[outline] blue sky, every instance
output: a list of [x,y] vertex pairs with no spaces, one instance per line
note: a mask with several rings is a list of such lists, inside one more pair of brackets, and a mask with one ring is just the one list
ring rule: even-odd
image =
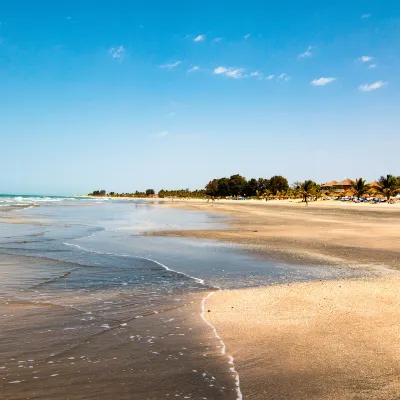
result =
[[202,188],[211,178],[240,173],[249,178],[282,174],[292,181],[308,179],[319,181],[360,177],[372,180],[386,173],[400,174],[398,159],[399,131],[400,3],[396,1],[358,0],[346,1],[167,1],[17,1],[5,0],[0,3],[0,135],[2,166],[0,192],[63,194],[82,193],[101,188],[117,191],[170,188]]

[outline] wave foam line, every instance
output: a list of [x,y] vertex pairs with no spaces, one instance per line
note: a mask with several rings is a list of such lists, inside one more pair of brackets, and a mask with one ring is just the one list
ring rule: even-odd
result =
[[155,260],[149,258],[137,256],[128,255],[124,254],[118,254],[107,252],[103,252],[92,250],[90,250],[81,246],[77,244],[73,244],[65,242],[62,243],[67,246],[72,246],[84,251],[96,254],[105,255],[109,255],[123,257],[129,257],[131,258],[140,259],[152,262],[160,266],[166,270],[172,272],[182,275],[186,277],[194,280],[200,284],[202,285],[206,285],[204,280],[199,278],[194,277],[185,273],[172,269],[161,263]]
[[202,307],[201,316],[205,323],[209,325],[213,331],[214,335],[221,344],[221,348],[220,355],[228,357],[228,364],[231,365],[230,370],[232,373],[235,380],[236,390],[236,400],[242,400],[243,397],[240,386],[240,379],[239,374],[236,369],[234,363],[234,358],[230,355],[226,354],[226,346],[224,342],[220,336],[219,336],[217,331],[215,327],[205,318],[205,305],[208,298],[215,294],[215,292],[210,292],[207,296],[203,298],[202,303]]

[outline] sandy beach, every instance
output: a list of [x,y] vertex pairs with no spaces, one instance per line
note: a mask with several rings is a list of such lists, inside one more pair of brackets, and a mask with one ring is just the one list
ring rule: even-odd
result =
[[238,243],[271,259],[308,264],[334,265],[344,271],[350,268],[363,270],[363,278],[312,282],[229,291],[220,291],[208,299],[206,304],[208,321],[213,324],[227,346],[227,352],[233,356],[239,373],[243,395],[247,399],[400,399],[400,347],[398,339],[400,332],[399,258],[400,254],[400,206],[382,205],[347,204],[332,202],[311,203],[308,207],[294,202],[221,202],[180,202],[169,206],[214,212],[228,216],[226,230],[157,232],[153,234],[206,238]]
[[383,399],[398,399],[400,394],[400,344],[398,339],[400,332],[400,277],[360,281],[340,281],[318,282],[233,291],[221,291],[210,297],[207,303],[207,318],[215,327],[227,346],[227,350],[234,358],[241,381],[241,389],[245,399]]
[[356,266],[367,265],[371,267],[377,266],[381,272],[384,267],[399,268],[400,250],[400,203],[392,205],[384,204],[377,205],[346,203],[334,201],[325,201],[311,202],[308,207],[297,201],[217,201],[213,202],[199,201],[179,202],[167,203],[168,207],[181,207],[226,215],[226,229],[210,230],[159,231],[148,234],[212,239],[236,243],[261,254],[267,255],[268,259],[293,263],[318,264],[325,264],[341,266]]

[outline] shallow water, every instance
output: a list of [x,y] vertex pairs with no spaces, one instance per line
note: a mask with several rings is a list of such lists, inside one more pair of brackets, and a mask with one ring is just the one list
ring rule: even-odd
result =
[[90,199],[32,199],[18,202],[36,207],[3,213],[0,225],[0,397],[4,399],[109,399],[157,399],[172,398],[209,399],[237,399],[239,392],[227,357],[221,354],[222,344],[200,316],[202,300],[210,290],[331,277],[331,270],[283,265],[268,262],[242,251],[239,247],[215,242],[175,238],[141,236],[142,232],[161,229],[212,229],[223,225],[223,218],[203,213],[159,207],[144,201],[113,201]]

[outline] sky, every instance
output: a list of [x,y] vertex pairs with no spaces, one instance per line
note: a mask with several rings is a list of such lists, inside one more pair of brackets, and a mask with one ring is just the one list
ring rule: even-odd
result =
[[99,189],[120,192],[153,189],[202,188],[210,179],[240,173],[248,178],[284,175],[290,182],[312,179],[318,182],[360,177],[371,180],[388,173],[400,175],[399,153],[400,47],[400,1],[352,0],[211,1],[149,0],[144,1],[2,0],[0,4],[0,193],[77,194]]

